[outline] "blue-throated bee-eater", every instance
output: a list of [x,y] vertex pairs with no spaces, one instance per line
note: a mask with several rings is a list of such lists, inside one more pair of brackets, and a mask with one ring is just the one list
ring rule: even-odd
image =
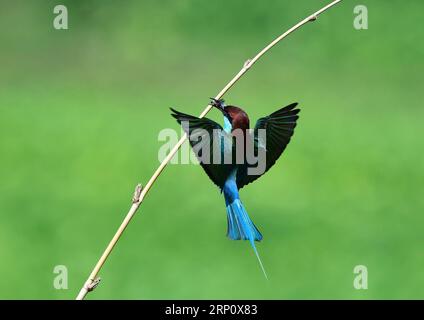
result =
[[[179,112],[171,108],[173,117],[180,123],[188,136],[192,148],[197,151],[196,155],[201,165],[209,177],[220,189],[224,195],[227,214],[227,236],[234,240],[249,240],[257,257],[263,271],[266,277],[264,268],[258,254],[254,241],[261,241],[263,237],[250,218],[239,197],[239,190],[261,176],[272,167],[285,149],[294,133],[300,109],[296,108],[297,103],[293,103],[257,120],[254,130],[249,129],[249,118],[246,112],[239,107],[224,104],[224,100],[212,99],[211,105],[221,111],[224,116],[224,128],[214,121],[207,118],[200,118]],[[263,161],[263,170],[259,172],[254,172],[254,168],[260,167],[258,161]],[[255,158],[255,154],[264,154],[263,158],[259,157]],[[249,151],[254,153],[249,159]],[[205,148],[210,151],[206,155]],[[251,159],[256,159],[253,164]],[[241,140],[235,141],[241,136]]]

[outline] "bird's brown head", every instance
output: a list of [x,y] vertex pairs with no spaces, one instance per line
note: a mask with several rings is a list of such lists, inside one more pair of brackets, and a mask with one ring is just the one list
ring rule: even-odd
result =
[[246,112],[240,108],[235,106],[229,106],[225,105],[223,98],[218,100],[211,98],[211,105],[221,111],[224,115],[230,122],[232,126],[232,130],[239,129],[245,130],[249,128],[249,120],[248,116]]

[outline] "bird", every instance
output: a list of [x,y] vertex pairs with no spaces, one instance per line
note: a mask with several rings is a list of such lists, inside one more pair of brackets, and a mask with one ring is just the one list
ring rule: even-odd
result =
[[[294,133],[300,111],[297,107],[298,103],[292,103],[268,115],[257,120],[255,127],[251,129],[248,114],[240,107],[225,104],[223,99],[211,98],[210,105],[220,111],[224,118],[224,126],[206,117],[201,118],[180,112],[171,107],[171,114],[182,127],[189,139],[190,144],[204,170],[214,184],[219,188],[225,199],[227,218],[227,237],[233,240],[249,240],[266,280],[268,278],[255,244],[263,239],[262,234],[250,218],[239,196],[239,190],[257,179],[270,169],[276,162],[288,145]],[[259,161],[263,161],[261,171],[253,173],[253,169],[259,168]],[[255,154],[265,156],[255,158]],[[255,161],[248,161],[250,151],[250,160],[254,159]]]

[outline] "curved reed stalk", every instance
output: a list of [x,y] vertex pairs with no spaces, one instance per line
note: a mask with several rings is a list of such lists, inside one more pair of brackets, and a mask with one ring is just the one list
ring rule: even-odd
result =
[[[129,211],[115,234],[95,266],[87,280],[81,289],[76,299],[77,300],[81,300],[85,298],[86,294],[94,289],[98,284],[100,280],[97,276],[99,272],[132,218],[139,208],[142,202],[151,188],[166,166],[186,140],[187,137],[185,133],[168,155],[162,162],[144,187],[142,189],[140,184],[138,185],[135,192],[132,205]],[[343,0],[335,0],[304,19],[276,38],[259,52],[256,56],[246,61],[241,69],[227,85],[216,95],[215,99],[220,99],[254,64],[274,46],[289,35],[301,27],[309,22],[315,21],[319,15],[342,1]],[[201,114],[200,117],[204,117],[212,108],[212,106],[208,105]]]

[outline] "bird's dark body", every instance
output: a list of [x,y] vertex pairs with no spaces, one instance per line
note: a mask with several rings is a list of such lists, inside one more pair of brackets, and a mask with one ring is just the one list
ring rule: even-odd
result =
[[[239,189],[252,182],[261,176],[273,166],[288,144],[294,132],[300,109],[296,109],[297,103],[294,103],[258,120],[253,130],[250,129],[250,121],[246,112],[238,106],[225,106],[223,100],[213,100],[212,105],[221,111],[224,115],[224,128],[212,120],[205,118],[200,118],[185,114],[172,109],[173,115],[180,124],[188,122],[188,126],[183,126],[184,131],[188,134],[193,149],[206,146],[211,150],[219,151],[222,156],[218,162],[210,155],[205,160],[200,151],[197,155],[203,168],[211,180],[220,188],[224,195],[227,211],[228,227],[227,234],[229,238],[236,240],[249,240],[256,254],[263,270],[254,242],[262,240],[262,235],[251,220],[239,198]],[[249,150],[257,154],[261,152],[266,155],[263,172],[251,174],[251,169],[259,164],[260,159],[255,163],[250,163],[246,157]],[[190,139],[200,129],[209,134],[210,139]],[[227,155],[231,159],[230,163],[223,161]],[[262,130],[266,133],[262,137],[260,133]],[[242,139],[238,137],[241,133]]]

